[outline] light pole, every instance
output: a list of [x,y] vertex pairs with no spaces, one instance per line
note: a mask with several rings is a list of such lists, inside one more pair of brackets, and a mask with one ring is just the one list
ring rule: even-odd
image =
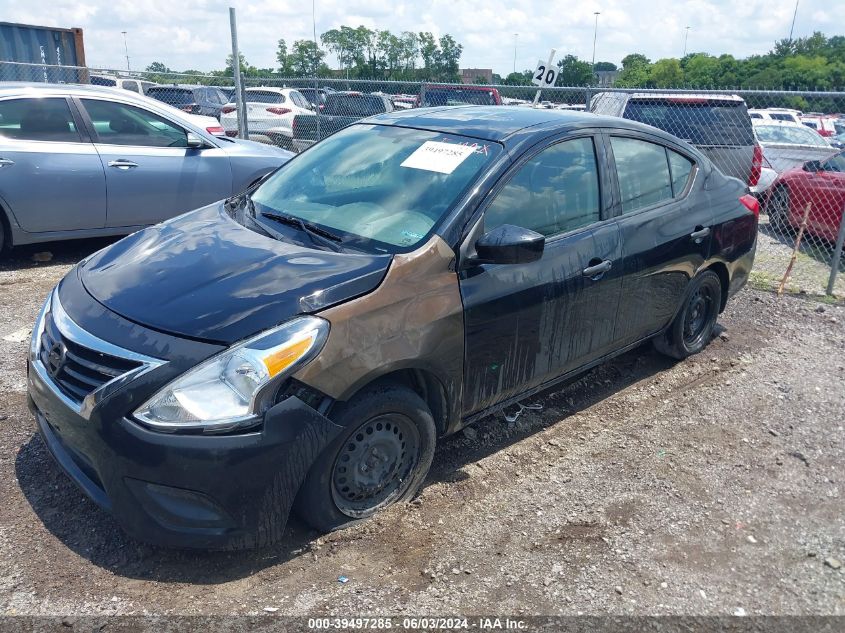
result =
[[126,62],[127,67],[127,71],[130,71],[130,62],[128,52],[127,37],[127,31],[122,31],[123,38],[124,42]]
[[514,33],[514,52],[513,71],[515,74],[516,70],[517,47],[518,41],[518,33]]
[[591,71],[595,79],[595,57],[596,51],[597,31],[598,17],[600,14],[600,12],[594,12],[595,19],[594,36],[593,49]]
[[691,27],[686,25],[685,29],[685,33],[684,46],[683,55],[685,58],[687,51],[687,44],[689,31]]
[[793,16],[793,17],[790,29],[789,37],[789,41],[791,44],[793,37],[793,33],[799,2],[799,0],[796,0]]

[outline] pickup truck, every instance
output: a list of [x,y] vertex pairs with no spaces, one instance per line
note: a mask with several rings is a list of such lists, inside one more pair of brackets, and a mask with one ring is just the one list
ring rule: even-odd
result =
[[333,133],[354,123],[360,119],[394,110],[393,104],[387,96],[354,92],[337,92],[326,94],[324,103],[319,115],[299,115],[295,116],[292,123],[293,135],[293,145],[296,151],[301,151]]

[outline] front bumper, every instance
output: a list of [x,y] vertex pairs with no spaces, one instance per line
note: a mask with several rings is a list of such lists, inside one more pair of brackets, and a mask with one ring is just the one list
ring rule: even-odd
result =
[[41,438],[60,467],[96,504],[113,515],[122,528],[134,538],[165,547],[240,549],[266,545],[281,539],[294,498],[312,462],[341,429],[293,395],[267,411],[261,431],[229,436],[164,434],[146,429],[126,417],[104,418],[95,414],[87,420],[70,408],[32,366],[29,370],[29,404],[35,414]]
[[[125,355],[162,360],[149,370],[117,378],[92,393],[81,405],[73,401],[46,369],[42,356],[31,349],[28,367],[28,398],[42,439],[61,468],[97,505],[113,514],[118,523],[134,538],[163,546],[236,549],[266,545],[281,538],[295,495],[315,458],[341,429],[293,393],[267,411],[258,430],[233,435],[169,434],[150,430],[130,418],[131,412],[165,384],[222,348],[151,331],[108,311],[87,294],[73,272],[59,285],[60,300],[46,305],[36,327],[35,350],[39,346],[47,311],[66,340],[77,345],[83,336],[100,349],[115,344]],[[316,403],[320,394],[308,393],[309,402]]]

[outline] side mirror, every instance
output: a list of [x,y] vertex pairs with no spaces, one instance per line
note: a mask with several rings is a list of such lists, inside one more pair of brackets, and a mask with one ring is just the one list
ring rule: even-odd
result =
[[804,163],[802,170],[809,172],[817,172],[822,171],[822,166],[820,161],[816,160],[812,160]]
[[187,132],[186,145],[187,148],[197,149],[201,149],[207,147],[208,145],[205,140],[196,134],[192,132]]
[[502,225],[479,237],[475,244],[477,256],[473,263],[514,264],[530,263],[540,259],[544,250],[545,242],[545,236],[532,230],[512,225]]

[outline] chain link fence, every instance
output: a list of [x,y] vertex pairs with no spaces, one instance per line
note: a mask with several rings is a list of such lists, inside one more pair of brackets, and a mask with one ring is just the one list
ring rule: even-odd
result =
[[233,77],[218,74],[130,73],[115,70],[0,62],[0,80],[92,84],[129,90],[166,103],[185,112],[217,119],[216,133],[273,144],[298,153],[328,135],[369,115],[418,107],[468,104],[584,111],[632,119],[663,129],[695,145],[723,172],[744,181],[760,202],[761,214],[753,285],[774,290],[845,297],[845,273],[842,245],[845,234],[845,154],[845,92],[806,92],[749,90],[629,89],[578,87],[555,87],[538,92],[533,86],[443,84],[330,78],[241,77],[246,120],[239,120]]

